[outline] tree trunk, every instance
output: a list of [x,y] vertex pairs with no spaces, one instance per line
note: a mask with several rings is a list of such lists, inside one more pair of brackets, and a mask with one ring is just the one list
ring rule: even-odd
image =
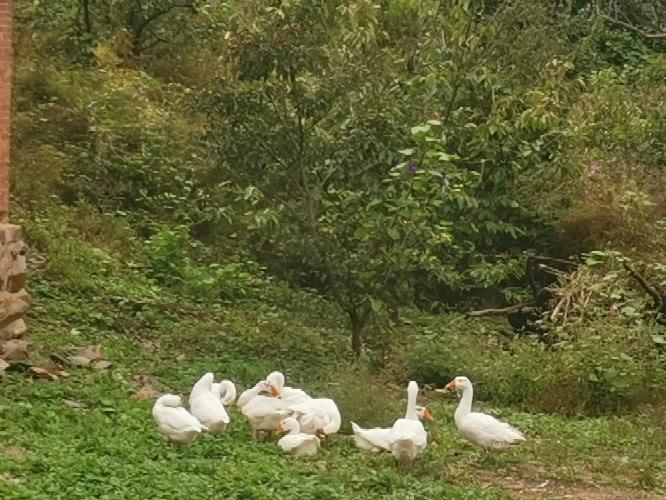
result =
[[363,345],[363,331],[369,315],[369,308],[367,309],[362,305],[360,306],[352,307],[347,312],[350,319],[352,337],[351,335],[351,345],[352,351],[357,358],[361,354]]
[[362,337],[363,325],[361,321],[360,315],[357,309],[351,309],[348,313],[350,319],[352,336],[351,339],[351,346],[353,354],[358,357],[361,353],[362,349]]
[[400,313],[399,311],[399,307],[396,305],[391,305],[389,308],[389,316],[391,321],[393,325],[399,325],[401,321]]
[[82,0],[81,6],[82,6],[83,19],[84,29],[86,34],[92,35],[92,21],[91,21],[89,0]]

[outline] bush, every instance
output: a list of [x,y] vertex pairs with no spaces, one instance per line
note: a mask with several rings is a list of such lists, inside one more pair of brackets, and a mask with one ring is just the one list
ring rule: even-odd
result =
[[147,252],[151,273],[160,283],[174,287],[190,295],[206,300],[224,299],[231,300],[253,298],[259,298],[270,282],[264,275],[264,269],[254,261],[229,262],[222,264],[215,263],[207,265],[198,264],[193,257],[205,255],[205,249],[197,242],[191,238],[186,227],[180,226],[173,229],[160,229],[147,241]]
[[666,394],[666,370],[664,366],[664,356],[652,339],[662,331],[658,325],[643,322],[631,328],[618,324],[617,319],[607,316],[567,327],[568,341],[557,344],[551,349],[534,338],[517,338],[508,340],[497,330],[474,321],[465,321],[462,328],[413,338],[413,346],[407,356],[408,377],[440,387],[456,375],[466,375],[475,383],[475,396],[481,400],[501,404],[515,405],[533,410],[571,414],[599,414],[627,411],[646,403],[658,403]]

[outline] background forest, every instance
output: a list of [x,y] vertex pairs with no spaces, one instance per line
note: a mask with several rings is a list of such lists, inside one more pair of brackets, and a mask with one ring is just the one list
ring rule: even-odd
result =
[[[500,498],[499,485],[510,491],[523,478],[635,488],[634,492],[664,490],[666,410],[666,3],[662,0],[349,0],[193,0],[15,0],[17,59],[15,67],[12,166],[12,218],[24,226],[30,249],[31,339],[43,352],[101,342],[115,368],[37,386],[25,385],[23,375],[9,374],[0,395],[0,408],[11,425],[4,438],[27,435],[16,447],[29,450],[43,439],[39,415],[49,415],[51,439],[73,441],[78,454],[91,453],[120,423],[141,429],[140,442],[109,452],[129,455],[101,467],[123,478],[121,488],[99,471],[82,492],[76,489],[96,466],[70,457],[65,446],[52,450],[53,472],[10,486],[18,499],[53,490],[110,499],[128,486],[135,498],[154,498],[165,487],[164,470],[183,496],[203,487],[212,465],[179,462],[168,452],[140,485],[132,484],[132,464],[146,447],[159,447],[145,404],[126,398],[137,390],[135,376],[161,389],[184,387],[209,368],[248,384],[274,367],[284,369],[290,379],[335,394],[346,420],[376,420],[398,407],[406,379],[437,387],[461,373],[478,383],[478,395],[486,404],[509,407],[528,434],[557,435],[478,472],[475,482],[440,449],[416,476],[403,478],[384,463],[371,476],[354,479],[348,448],[327,458],[337,472],[299,472],[275,491],[264,484],[293,466],[285,462],[276,473],[247,445],[245,460],[257,466],[252,480],[238,472],[223,498],[371,498],[378,487],[386,498]],[[62,397],[114,410],[97,414],[91,428],[114,423],[86,445],[71,437],[72,408],[51,409]],[[8,469],[20,479],[26,460],[34,473],[46,465],[28,453]],[[439,432],[449,441],[450,406],[442,406]],[[201,440],[196,456],[211,459],[215,446]],[[98,389],[74,390],[87,377],[94,377]],[[516,463],[550,463],[536,472]],[[32,401],[30,409],[11,402],[15,397]]]

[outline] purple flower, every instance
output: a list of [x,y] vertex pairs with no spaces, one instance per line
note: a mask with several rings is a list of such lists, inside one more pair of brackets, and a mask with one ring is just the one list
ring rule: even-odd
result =
[[590,166],[588,173],[589,176],[592,177],[596,175],[600,172],[601,168],[600,166],[595,163]]
[[420,168],[419,164],[415,163],[411,163],[408,168],[412,174],[416,173],[416,171]]

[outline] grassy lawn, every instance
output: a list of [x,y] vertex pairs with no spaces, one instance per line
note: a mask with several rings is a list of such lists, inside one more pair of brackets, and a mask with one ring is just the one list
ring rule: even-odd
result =
[[[362,363],[354,364],[345,359],[347,337],[343,330],[325,327],[308,319],[314,315],[257,305],[215,307],[186,303],[165,295],[137,306],[137,301],[108,302],[108,292],[94,299],[52,288],[47,281],[34,280],[33,293],[38,302],[32,313],[31,340],[44,355],[64,351],[66,347],[100,343],[113,368],[101,371],[71,367],[69,377],[53,381],[35,380],[20,372],[6,373],[0,389],[0,498],[166,498],[283,499],[291,498],[492,499],[517,497],[572,498],[658,498],[666,489],[666,411],[651,408],[623,417],[577,418],[529,413],[513,409],[478,406],[509,421],[526,433],[528,442],[504,454],[485,458],[457,435],[453,420],[456,397],[427,392],[424,399],[437,419],[429,427],[431,441],[424,456],[406,474],[397,473],[390,455],[367,455],[356,449],[348,435],[350,419],[367,426],[388,425],[404,410],[404,388],[385,382]],[[148,374],[158,390],[186,394],[197,377],[207,369],[234,380],[241,390],[275,368],[286,370],[288,381],[320,395],[333,396],[340,404],[344,422],[341,434],[312,460],[282,456],[274,442],[256,443],[249,440],[249,426],[234,407],[229,432],[220,436],[204,435],[187,447],[177,448],[167,445],[154,424],[150,413],[153,399],[137,400],[130,397],[140,389],[135,377]]]

